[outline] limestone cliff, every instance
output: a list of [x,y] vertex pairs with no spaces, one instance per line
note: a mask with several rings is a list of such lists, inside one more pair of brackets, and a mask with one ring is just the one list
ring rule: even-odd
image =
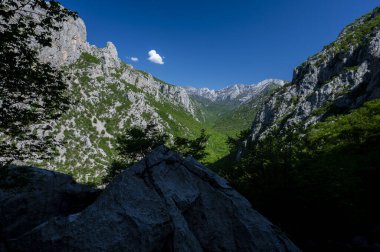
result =
[[252,125],[252,134],[249,141],[258,139],[271,129],[287,127],[297,124],[301,124],[307,126],[336,113],[342,113],[362,105],[365,101],[380,98],[380,8],[376,8],[373,12],[360,18],[345,28],[335,42],[327,46],[319,53],[313,56],[295,69],[292,82],[286,85],[272,96],[261,108]]

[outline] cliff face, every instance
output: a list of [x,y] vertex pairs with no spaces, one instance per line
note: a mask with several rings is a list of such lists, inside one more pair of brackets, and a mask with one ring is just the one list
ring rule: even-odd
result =
[[266,134],[270,129],[286,127],[300,123],[306,126],[322,119],[332,114],[341,113],[360,106],[365,102],[380,97],[380,9],[378,8],[371,13],[357,20],[345,28],[336,41],[326,47],[320,52],[295,69],[292,82],[286,85],[272,96],[261,109],[253,122],[251,140],[255,140]]
[[63,23],[60,31],[53,34],[53,40],[52,47],[41,48],[40,57],[43,62],[49,62],[58,67],[63,67],[72,65],[79,59],[83,53],[87,53],[93,55],[101,61],[101,67],[94,69],[87,69],[90,76],[100,75],[105,76],[109,76],[113,74],[118,70],[123,72],[119,73],[121,80],[132,83],[145,91],[152,93],[158,97],[160,93],[173,101],[177,105],[181,106],[188,112],[193,113],[194,109],[186,92],[183,88],[167,84],[146,73],[134,69],[130,66],[120,69],[123,64],[119,58],[117,50],[112,42],[108,42],[105,48],[101,48],[91,45],[87,42],[87,34],[85,24],[81,18],[74,19],[70,18],[67,22]]
[[52,40],[53,38],[52,47],[41,48],[40,53],[40,57],[43,62],[48,62],[57,67],[73,64],[77,60],[78,60],[82,53],[91,50],[91,46],[87,41],[87,36],[85,24],[81,18],[74,19],[70,18],[64,23],[62,25],[61,31],[53,33]]
[[[140,162],[126,170],[119,176],[92,202],[84,203],[86,209],[78,208],[77,212],[58,213],[52,219],[50,212],[44,217],[45,202],[34,206],[40,212],[38,221],[32,226],[25,219],[34,219],[35,212],[27,212],[16,230],[12,224],[15,216],[0,215],[5,218],[6,230],[16,231],[11,234],[4,232],[5,237],[10,239],[0,240],[9,251],[280,251],[300,251],[297,247],[276,227],[252,208],[248,201],[233,189],[225,180],[206,168],[190,157],[184,158],[162,146],[156,149]],[[60,182],[59,187],[75,188],[80,186],[71,184],[62,174],[55,174],[39,171],[42,181],[51,182]],[[13,194],[19,196],[20,200],[24,197],[23,186],[11,189]],[[10,193],[7,189],[3,189],[0,182],[0,202],[4,202],[4,196]],[[11,204],[4,204],[0,210],[4,212],[13,210]],[[60,204],[61,200],[50,202],[49,209],[53,209]],[[78,199],[82,198],[84,190],[77,190]],[[45,192],[38,186],[36,192]],[[27,200],[32,204],[36,201],[32,198]],[[75,199],[75,191],[70,199]],[[37,200],[44,200],[40,196]]]

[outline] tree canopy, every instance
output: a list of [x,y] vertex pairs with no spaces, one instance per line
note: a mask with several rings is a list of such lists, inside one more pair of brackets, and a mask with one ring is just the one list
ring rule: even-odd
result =
[[208,154],[206,150],[208,140],[210,136],[211,135],[207,135],[205,129],[202,129],[199,137],[198,137],[194,139],[190,139],[183,137],[176,137],[175,136],[173,149],[174,149],[179,152],[183,155],[186,156],[190,155],[194,158],[200,161],[205,158]]
[[38,51],[42,47],[52,46],[52,32],[57,31],[61,28],[62,22],[71,17],[76,18],[77,14],[64,8],[56,1],[34,0],[1,0],[0,5],[0,107],[0,162],[7,162],[16,159],[23,159],[39,152],[41,156],[49,155],[48,148],[52,146],[53,139],[43,134],[48,127],[48,122],[57,119],[68,107],[69,102],[66,92],[67,86],[61,70],[56,69],[49,64],[40,61]]
[[[116,142],[117,157],[113,161],[107,168],[106,173],[103,179],[103,183],[109,183],[113,178],[131,165],[145,157],[148,153],[158,146],[166,144],[169,140],[167,135],[159,129],[158,125],[154,123],[150,123],[145,127],[135,126],[127,128],[124,133],[118,136]],[[204,158],[209,154],[205,151],[209,136],[208,136],[203,128],[198,138],[192,139],[181,137],[175,137],[174,144],[170,144],[171,148],[186,156],[190,155],[199,160]]]
[[158,146],[165,144],[167,139],[167,135],[159,130],[158,125],[154,123],[150,123],[144,128],[135,126],[125,130],[125,133],[117,137],[117,145],[116,149],[120,157],[124,160],[129,163],[133,163],[141,159],[148,153]]
[[143,158],[151,151],[155,148],[166,143],[167,135],[160,131],[157,124],[153,123],[149,123],[146,127],[134,126],[126,129],[124,133],[118,136],[116,142],[116,146],[117,156],[111,164],[111,165],[107,167],[106,174],[103,179],[103,183],[108,183],[117,175],[123,170],[129,166]]
[[312,247],[313,250],[338,250],[328,246],[336,246],[327,242],[338,238],[342,239],[356,234],[360,229],[380,222],[378,215],[380,209],[375,200],[380,192],[378,180],[380,173],[380,99],[366,103],[362,106],[348,113],[329,117],[324,121],[303,130],[292,128],[285,130],[274,130],[263,138],[251,144],[240,162],[230,166],[224,162],[218,169],[231,183],[235,187],[249,199],[255,208],[296,239],[297,244],[306,250],[311,249],[307,239],[313,239],[319,243],[321,247]]

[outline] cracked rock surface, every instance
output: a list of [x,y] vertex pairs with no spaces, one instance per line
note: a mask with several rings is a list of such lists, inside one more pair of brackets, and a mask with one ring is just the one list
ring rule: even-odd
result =
[[228,185],[225,180],[209,170],[190,157],[184,158],[162,146],[156,149],[144,159],[125,171],[112,182],[97,199],[94,203],[82,211],[65,217],[57,217],[43,223],[9,243],[9,248],[18,251],[300,251],[297,247],[277,228],[252,208],[249,202]]
[[66,216],[81,211],[94,202],[99,195],[100,191],[84,185],[77,184],[71,176],[57,172],[49,171],[32,167],[16,166],[10,167],[1,167],[0,176],[0,251],[7,251],[4,247],[7,241],[15,238],[27,232],[42,223],[47,221],[51,218],[59,216]]

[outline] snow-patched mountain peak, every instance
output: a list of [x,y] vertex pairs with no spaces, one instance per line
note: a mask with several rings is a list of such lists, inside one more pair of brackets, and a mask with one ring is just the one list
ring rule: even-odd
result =
[[235,84],[219,90],[215,90],[207,88],[201,88],[187,87],[185,88],[189,95],[194,96],[202,97],[208,99],[212,101],[237,101],[243,103],[251,99],[263,91],[272,86],[282,86],[287,82],[283,80],[273,79],[267,79],[256,84],[250,85],[239,84]]

